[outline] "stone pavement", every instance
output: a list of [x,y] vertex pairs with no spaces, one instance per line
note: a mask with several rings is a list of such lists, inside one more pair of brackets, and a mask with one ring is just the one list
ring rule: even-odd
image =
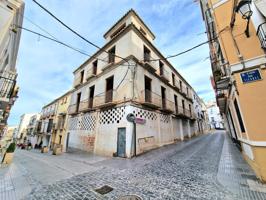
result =
[[[23,165],[28,168],[27,176],[31,177],[33,185],[31,187],[32,191],[27,195],[10,197],[20,199],[102,199],[114,199],[129,194],[134,194],[144,199],[266,199],[265,186],[259,184],[253,173],[243,159],[240,153],[223,132],[218,132],[214,134],[203,135],[184,142],[166,146],[130,160],[117,158],[109,159],[99,158],[87,158],[86,155],[82,156],[65,154],[58,157],[49,155],[39,154],[35,152],[18,152],[27,158]],[[30,161],[36,162],[37,167],[41,162],[40,172],[44,167],[43,176],[36,176],[37,172],[30,167]],[[94,190],[105,185],[112,187],[112,191],[104,195],[98,193]],[[40,180],[46,177],[49,171],[46,164],[52,171],[57,169],[58,174],[57,178],[48,178],[44,181]],[[6,184],[5,191],[1,189],[1,194],[6,194],[16,187],[6,181],[2,181],[1,184]],[[16,157],[14,164],[21,158]],[[3,195],[1,199],[10,199]],[[81,173],[76,175],[77,171]]]

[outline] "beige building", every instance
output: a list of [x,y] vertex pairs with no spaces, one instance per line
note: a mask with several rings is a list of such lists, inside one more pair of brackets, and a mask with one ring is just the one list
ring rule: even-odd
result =
[[0,65],[0,138],[4,130],[8,119],[11,108],[17,98],[18,88],[16,84],[17,72],[16,67],[16,63],[19,45],[21,33],[21,30],[14,27],[14,24],[22,25],[24,9],[24,2],[20,0],[1,0],[0,3]]
[[266,74],[266,58],[265,54],[266,46],[266,4],[265,0],[242,1],[236,0],[201,0],[201,5],[203,17],[205,22],[209,39],[210,53],[213,75],[213,84],[216,91],[216,97],[217,103],[226,121],[229,132],[234,141],[242,147],[242,151],[245,158],[255,171],[257,175],[261,180],[266,181],[266,126],[265,122],[266,104],[266,95],[265,90],[266,86],[266,82],[265,78]]
[[134,10],[130,10],[109,29],[104,35],[106,42],[102,49],[98,51],[89,59],[74,71],[74,87],[68,112],[71,116],[69,120],[69,147],[81,149],[103,155],[109,156],[132,157],[135,153],[139,154],[151,149],[180,140],[191,137],[198,132],[197,127],[195,111],[193,105],[193,92],[192,88],[188,83],[178,72],[172,64],[167,61],[157,48],[153,44],[155,36]]
[[40,146],[45,147],[45,146],[50,148],[48,149],[52,149],[56,146],[57,146],[61,147],[62,151],[65,151],[67,146],[67,127],[68,117],[67,112],[70,100],[70,98],[71,90],[63,95],[46,105],[42,108],[41,116],[37,126],[37,144],[43,144]]

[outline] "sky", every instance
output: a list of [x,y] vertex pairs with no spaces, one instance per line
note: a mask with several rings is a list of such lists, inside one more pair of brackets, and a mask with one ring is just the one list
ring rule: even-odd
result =
[[[68,25],[77,31],[86,38],[100,46],[106,44],[103,36],[106,31],[130,9],[134,9],[156,36],[154,43],[164,56],[172,55],[185,50],[207,40],[204,23],[202,18],[199,4],[192,0],[86,0],[36,0],[40,3]],[[73,83],[73,71],[83,63],[88,57],[74,51],[58,44],[27,32],[23,31],[21,38],[17,63],[19,93],[19,97],[12,108],[8,123],[11,125],[18,125],[21,114],[41,112],[42,107],[56,98],[60,96],[71,88]],[[210,82],[211,68],[209,58],[208,60],[209,50],[208,45],[203,46],[181,56],[170,59],[169,60],[178,71],[190,84],[204,101],[208,101],[214,98],[214,93]],[[23,27],[28,28],[37,32],[47,35],[46,31],[61,41],[83,50],[91,55],[98,50],[76,36],[57,22],[39,7],[31,0],[25,0],[25,7]]]

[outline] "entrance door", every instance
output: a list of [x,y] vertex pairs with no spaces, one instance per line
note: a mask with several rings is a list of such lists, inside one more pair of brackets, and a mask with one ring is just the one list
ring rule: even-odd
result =
[[126,128],[118,128],[117,147],[117,156],[120,157],[126,157]]
[[66,153],[68,151],[69,141],[70,133],[68,131],[67,135],[66,146]]

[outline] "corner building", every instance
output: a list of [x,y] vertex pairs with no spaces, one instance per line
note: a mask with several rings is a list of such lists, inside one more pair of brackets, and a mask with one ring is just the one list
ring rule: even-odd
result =
[[[135,150],[138,155],[148,150],[186,138],[189,138],[199,133],[197,126],[195,113],[192,98],[192,88],[187,82],[165,58],[153,44],[154,35],[134,10],[130,10],[105,33],[106,44],[89,59],[74,71],[74,87],[68,112],[71,116],[69,120],[69,147],[80,149],[102,155],[109,156],[130,157],[134,156]],[[128,114],[133,114],[136,119],[136,126],[127,120]]]
[[266,104],[266,82],[265,78],[266,74],[266,58],[265,54],[266,46],[266,5],[265,1],[257,0],[250,1],[240,0],[201,0],[202,15],[205,23],[209,40],[210,56],[213,74],[213,81],[216,94],[216,100],[225,121],[227,129],[234,142],[242,149],[243,156],[251,166],[262,181],[266,181],[266,126],[265,122]]

